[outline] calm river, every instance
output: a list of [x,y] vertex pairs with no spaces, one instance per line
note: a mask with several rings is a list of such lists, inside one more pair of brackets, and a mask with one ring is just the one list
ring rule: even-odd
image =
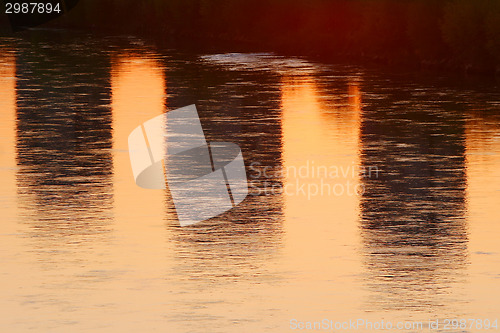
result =
[[[94,38],[86,36],[0,39],[0,303],[2,332],[296,332],[300,331],[371,332],[369,324],[391,323],[395,332],[432,331],[428,320],[439,320],[439,329],[449,332],[488,332],[483,328],[498,319],[500,300],[500,91],[498,83],[460,78],[385,72],[361,67],[318,63],[301,58],[279,56],[269,53],[209,53],[160,48],[133,37]],[[235,142],[241,147],[247,170],[249,196],[232,211],[192,226],[180,227],[166,191],[142,189],[135,184],[130,165],[127,139],[131,131],[142,123],[169,110],[192,104],[196,104],[208,140]],[[446,319],[482,319],[483,330],[475,320],[465,327],[444,327]],[[366,323],[355,330],[333,326],[352,320]],[[300,329],[315,324],[316,330]]]

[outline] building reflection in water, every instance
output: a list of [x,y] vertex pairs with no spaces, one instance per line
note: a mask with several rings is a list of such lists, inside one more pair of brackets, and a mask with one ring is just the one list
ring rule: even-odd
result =
[[[0,171],[4,277],[4,294],[0,303],[14,329],[50,331],[55,327],[63,329],[139,331],[153,327],[175,332],[200,331],[282,331],[292,317],[304,320],[327,318],[343,320],[359,315],[376,320],[416,317],[424,311],[454,318],[465,312],[493,318],[499,302],[491,296],[498,284],[497,206],[500,163],[498,104],[487,113],[479,102],[476,110],[459,112],[442,101],[443,95],[396,84],[385,76],[382,83],[351,68],[312,64],[304,60],[267,55],[231,54],[198,57],[165,50],[160,53],[129,37],[130,44],[109,48],[84,38],[65,43],[17,40],[17,51],[0,46]],[[208,141],[235,141],[243,149],[252,194],[237,208],[213,219],[185,228],[178,227],[166,192],[140,189],[134,182],[129,161],[127,138],[132,129],[164,111],[196,103]],[[287,167],[308,169],[334,166],[346,174],[322,180],[344,186],[345,193],[295,192],[293,184],[318,185],[322,177],[278,173]],[[372,167],[380,171],[370,178],[352,172]],[[491,99],[496,95],[465,92],[468,99]],[[363,186],[362,195],[346,193],[349,187]],[[474,299],[471,303],[461,294],[467,287]],[[287,194],[279,189],[292,184]]]
[[[16,81],[17,113],[16,148],[18,201],[24,222],[30,225],[32,239],[40,248],[40,253],[59,248],[67,250],[76,255],[87,247],[86,242],[101,239],[109,232],[112,213],[112,169],[111,148],[112,138],[109,79],[109,62],[107,54],[89,51],[88,46],[76,43],[53,45],[41,40],[19,48],[17,54]],[[48,255],[42,260],[57,261],[59,256]],[[75,244],[79,244],[83,247],[77,251]]]
[[[170,58],[165,60],[165,73],[167,84],[167,109],[173,109],[191,104],[196,104],[206,138],[210,142],[234,142],[240,146],[246,164],[251,193],[241,204],[226,213],[195,225],[180,228],[168,222],[167,242],[172,246],[167,254],[169,264],[165,275],[167,282],[173,286],[173,293],[167,300],[176,306],[169,307],[166,317],[173,330],[184,331],[228,313],[237,318],[257,318],[260,311],[276,312],[271,296],[263,292],[279,282],[281,278],[276,269],[277,252],[282,242],[282,194],[259,192],[266,181],[280,183],[280,177],[258,178],[250,166],[277,168],[281,161],[281,130],[279,122],[280,112],[278,102],[279,80],[265,72],[237,71],[210,61],[201,61],[197,59],[187,62]],[[256,84],[265,85],[265,96],[256,97]],[[188,313],[204,321],[178,321]],[[253,288],[257,279],[264,288]],[[189,294],[182,294],[182,290],[190,290]],[[193,314],[193,308],[200,309]]]
[[459,290],[452,288],[464,280],[467,260],[466,193],[465,139],[464,115],[460,112],[449,109],[444,110],[441,105],[427,103],[422,94],[411,94],[412,89],[401,89],[399,95],[385,91],[376,91],[376,85],[365,87],[372,90],[364,99],[361,132],[361,163],[367,168],[371,167],[379,170],[378,175],[365,176],[361,177],[365,190],[360,202],[361,214],[361,232],[365,265],[367,269],[366,284],[373,294],[367,307],[376,310],[406,310],[429,311],[436,307],[452,306],[460,308],[460,302],[466,301]]

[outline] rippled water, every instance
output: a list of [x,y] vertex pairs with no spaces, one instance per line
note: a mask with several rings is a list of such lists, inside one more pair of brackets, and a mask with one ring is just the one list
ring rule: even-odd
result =
[[[500,90],[496,83],[408,74],[392,74],[354,66],[324,64],[265,53],[230,53],[210,54],[158,48],[136,38],[94,38],[78,36],[69,38],[0,39],[0,202],[1,230],[0,280],[2,289],[0,329],[4,332],[292,332],[291,319],[303,322],[324,320],[422,321],[425,328],[429,319],[463,318],[496,319],[500,308],[500,214],[496,211],[500,198]],[[179,227],[170,197],[163,190],[145,190],[135,186],[128,155],[127,135],[138,125],[165,111],[196,103],[207,140],[236,142],[243,150],[251,194],[234,210],[190,227]],[[475,332],[479,329],[469,328],[451,331]]]

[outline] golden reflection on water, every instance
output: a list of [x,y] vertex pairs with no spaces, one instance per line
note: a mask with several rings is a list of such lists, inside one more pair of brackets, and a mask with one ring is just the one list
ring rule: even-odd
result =
[[17,236],[21,229],[18,224],[18,212],[15,194],[17,190],[16,181],[15,139],[16,135],[16,92],[15,88],[16,82],[15,77],[16,63],[14,50],[4,47],[0,47],[0,187],[1,191],[0,202],[1,229],[2,243],[2,271],[10,273],[1,275],[2,295],[0,299],[0,307],[5,310],[9,310],[10,314],[15,313],[22,313],[23,309],[19,302],[12,302],[12,300],[17,299],[19,290],[19,281],[28,282],[27,276],[32,267],[21,263],[22,240]]
[[[5,217],[5,221],[13,222],[17,214],[16,204],[13,197],[7,194],[16,193],[15,172],[15,144],[16,112],[15,71],[16,67],[15,56],[12,50],[0,48],[0,132],[0,166],[2,174],[0,178],[0,187],[4,191],[0,201],[3,208],[7,208],[2,216]],[[14,232],[15,224],[9,223],[7,233]]]
[[467,180],[467,198],[469,230],[469,249],[471,257],[470,278],[468,282],[469,296],[471,300],[471,308],[489,318],[497,316],[500,303],[500,297],[492,297],[498,290],[500,274],[498,270],[500,266],[499,246],[500,224],[500,215],[498,211],[498,207],[500,192],[500,128],[498,115],[493,112],[489,116],[486,105],[479,105],[469,112],[466,124]]
[[113,284],[113,294],[120,306],[120,310],[137,317],[136,321],[123,325],[122,330],[141,330],[144,323],[160,318],[164,308],[163,303],[168,302],[161,277],[164,271],[165,255],[165,248],[172,245],[165,241],[165,210],[164,191],[143,189],[136,185],[133,177],[128,150],[128,136],[137,126],[165,112],[166,94],[166,81],[163,67],[156,54],[136,49],[113,53],[111,57],[111,80],[113,120],[114,180],[115,239],[118,245],[114,249],[112,256],[117,269],[125,269],[124,276]]
[[[254,286],[253,279],[258,278],[262,284],[274,282],[273,273],[268,271],[272,262],[267,262],[272,256],[273,245],[261,245],[261,243],[276,242],[278,236],[273,225],[273,213],[260,218],[252,213],[268,205],[254,201],[260,198],[250,198],[242,211],[236,210],[211,221],[190,227],[180,228],[167,206],[169,199],[165,191],[141,189],[134,183],[128,155],[127,139],[130,132],[145,121],[165,112],[166,95],[167,91],[164,64],[153,54],[136,51],[113,54],[112,59],[112,97],[113,119],[114,181],[115,238],[118,244],[113,255],[117,269],[127,267],[127,273],[114,284],[113,289],[126,289],[127,293],[117,296],[125,302],[120,306],[133,313],[138,313],[137,327],[146,322],[161,320],[160,326],[172,332],[183,332],[191,329],[202,330],[209,323],[217,321],[217,326],[227,332],[224,323],[231,318],[247,318],[238,324],[243,326],[245,320],[257,322],[262,310],[260,301],[267,291]],[[240,292],[254,290],[243,297]]]
[[[360,89],[358,83],[350,82],[344,86],[344,90],[337,93],[344,99],[338,102],[321,101],[315,77],[283,77],[281,95],[282,113],[283,167],[285,171],[285,226],[286,241],[283,249],[285,266],[284,270],[292,272],[288,277],[293,286],[286,294],[290,318],[320,318],[334,314],[338,316],[356,313],[361,295],[359,282],[356,276],[360,262],[357,255],[359,240],[356,222],[358,211],[358,198],[356,190],[358,184],[359,162],[358,158],[360,103]],[[338,288],[339,285],[348,285],[350,288]]]
[[[161,328],[174,332],[199,331],[211,327],[220,332],[247,331],[287,332],[290,318],[302,320],[339,319],[411,319],[414,309],[443,316],[460,312],[493,317],[500,304],[492,295],[497,289],[499,215],[496,210],[500,186],[500,141],[498,119],[470,112],[465,120],[465,143],[467,187],[467,216],[432,201],[427,208],[437,217],[443,211],[459,222],[450,225],[451,235],[429,235],[425,229],[417,235],[425,242],[414,247],[391,244],[392,238],[401,243],[400,233],[362,231],[362,190],[373,183],[362,179],[363,122],[369,116],[362,96],[369,87],[356,75],[348,76],[331,88],[312,70],[300,74],[300,69],[282,72],[278,82],[281,117],[281,161],[284,172],[282,195],[250,197],[231,213],[191,228],[174,227],[164,191],[142,189],[135,185],[130,166],[127,139],[133,128],[165,111],[167,91],[166,62],[156,53],[143,50],[114,51],[103,63],[102,81],[72,82],[69,75],[62,80],[68,85],[102,85],[102,96],[85,102],[97,109],[109,101],[112,110],[86,113],[85,118],[67,118],[63,111],[41,123],[30,117],[30,88],[48,88],[20,68],[16,87],[16,56],[0,48],[0,170],[2,233],[5,250],[2,307],[11,318],[9,332],[22,331],[30,325],[39,331],[67,331],[72,324],[94,331],[137,331]],[[436,162],[417,142],[417,150],[410,149],[411,142],[397,151]],[[66,162],[71,167],[89,166],[94,171],[83,177],[58,167]],[[49,135],[55,125],[58,136],[69,132],[70,151]],[[459,132],[447,148],[462,150],[462,137]],[[447,252],[447,240],[457,238],[463,247]],[[408,201],[407,212],[419,211],[412,205],[422,203],[417,199]],[[48,146],[33,145],[48,136]],[[380,253],[386,242],[391,253]],[[24,322],[26,315],[35,318],[30,324]],[[408,256],[419,251],[429,256]],[[451,175],[460,178],[462,169]],[[386,147],[379,154],[392,153]],[[465,264],[469,252],[471,264]],[[465,284],[468,294],[462,294]]]
[[[118,53],[112,55],[111,79],[113,122],[114,175],[115,189],[114,194],[115,198],[114,203],[117,220],[122,221],[120,229],[140,242],[144,242],[150,236],[154,237],[159,234],[151,231],[147,224],[148,217],[152,217],[156,220],[164,215],[164,207],[162,195],[162,191],[147,190],[141,188],[136,185],[133,178],[128,151],[128,136],[132,130],[146,121],[165,112],[165,78],[161,65],[152,54]],[[144,212],[148,212],[148,216],[144,216]]]

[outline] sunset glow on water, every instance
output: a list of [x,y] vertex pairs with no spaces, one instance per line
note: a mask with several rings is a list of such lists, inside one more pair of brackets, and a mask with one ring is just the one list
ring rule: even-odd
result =
[[[362,320],[395,322],[474,318],[496,320],[499,306],[500,218],[496,207],[500,199],[500,95],[496,86],[475,84],[465,87],[454,84],[380,72],[358,67],[325,64],[266,53],[200,54],[155,48],[140,40],[79,38],[59,44],[51,41],[0,40],[0,206],[2,247],[0,280],[2,288],[0,329],[5,332],[150,332],[288,332],[307,322]],[[207,139],[237,143],[242,150],[250,186],[248,197],[233,210],[193,226],[179,227],[168,191],[142,189],[134,183],[126,138],[135,127],[166,111],[196,103]]]

